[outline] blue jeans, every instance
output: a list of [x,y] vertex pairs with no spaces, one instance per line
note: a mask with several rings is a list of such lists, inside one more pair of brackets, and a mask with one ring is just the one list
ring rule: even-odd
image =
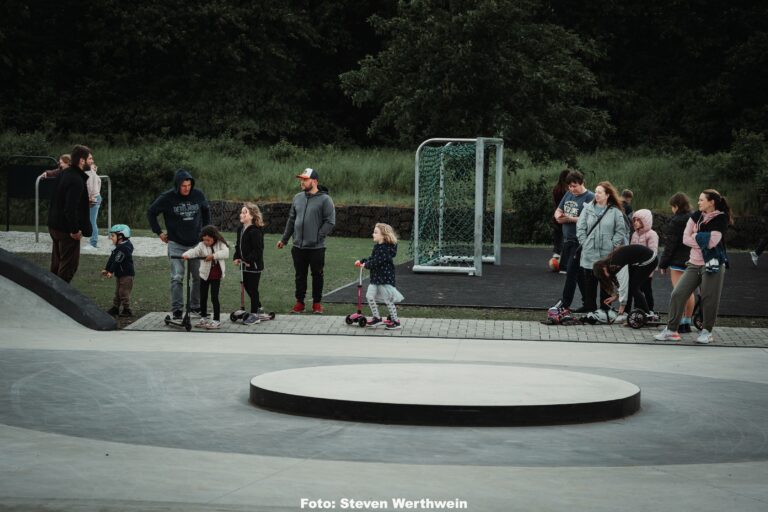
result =
[[101,203],[102,203],[102,198],[100,194],[95,197],[95,203],[89,209],[89,213],[92,230],[93,231],[90,239],[90,243],[93,247],[97,247],[98,239],[98,235],[97,218]]
[[[171,281],[170,285],[171,297],[171,311],[183,311],[184,307],[184,291],[185,263],[183,259],[178,259],[170,258],[171,268]],[[200,259],[194,260],[187,260],[190,270],[191,275],[190,306],[191,310],[200,310],[200,279],[199,275]],[[180,256],[186,251],[195,246],[184,246],[176,242],[168,241],[168,256]]]

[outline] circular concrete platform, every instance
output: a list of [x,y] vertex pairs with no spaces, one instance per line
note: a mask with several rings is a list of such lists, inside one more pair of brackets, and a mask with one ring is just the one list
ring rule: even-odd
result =
[[494,365],[448,364],[368,364],[298,368],[262,374],[253,378],[250,385],[250,401],[257,406],[280,412],[344,420],[397,424],[479,426],[509,426],[578,423],[608,420],[630,415],[640,409],[640,388],[622,380],[584,373],[536,368]]

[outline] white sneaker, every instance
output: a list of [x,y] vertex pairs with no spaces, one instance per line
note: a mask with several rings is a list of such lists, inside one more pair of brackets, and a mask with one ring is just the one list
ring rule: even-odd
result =
[[671,331],[666,326],[662,332],[654,336],[654,339],[658,341],[680,341],[680,336],[677,332]]
[[200,321],[195,324],[195,327],[200,328],[206,328],[211,320],[207,317],[203,317]]
[[88,251],[97,251],[97,247],[94,246],[89,244],[86,244],[83,248],[83,250]]
[[706,329],[702,329],[702,330],[699,335],[695,341],[699,344],[708,344],[713,341],[713,334]]
[[220,321],[212,320],[210,320],[205,327],[205,328],[210,330],[213,329],[220,329]]
[[758,265],[758,261],[759,255],[755,254],[757,253],[753,251],[749,253],[753,264],[756,266]]

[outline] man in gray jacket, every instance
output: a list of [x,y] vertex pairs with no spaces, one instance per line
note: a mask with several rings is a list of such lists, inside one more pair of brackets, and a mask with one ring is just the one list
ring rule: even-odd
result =
[[305,309],[305,297],[307,289],[307,273],[311,268],[312,280],[312,296],[313,300],[312,313],[322,314],[323,310],[321,303],[323,287],[323,274],[325,254],[325,238],[332,230],[335,224],[335,208],[326,188],[318,185],[319,176],[316,170],[308,168],[298,175],[302,191],[294,196],[283,236],[276,247],[281,250],[293,236],[292,256],[295,270],[295,291],[296,303],[292,309],[293,313],[302,313]]

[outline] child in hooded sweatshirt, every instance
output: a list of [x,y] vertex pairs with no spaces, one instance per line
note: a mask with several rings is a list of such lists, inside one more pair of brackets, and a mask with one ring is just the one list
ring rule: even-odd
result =
[[[653,221],[652,212],[647,209],[642,209],[634,212],[632,216],[633,233],[630,240],[630,244],[639,245],[644,246],[653,251],[654,255],[658,255],[659,238],[658,234],[652,229]],[[653,271],[640,289],[644,295],[652,316],[658,321],[658,316],[653,313],[654,307],[654,303],[652,286]],[[632,304],[631,293],[627,300],[627,305],[626,310],[631,312]]]
[[[400,324],[395,303],[400,302],[405,298],[395,287],[395,268],[393,260],[397,253],[397,237],[392,227],[388,224],[376,223],[373,233],[374,248],[370,257],[355,262],[356,266],[370,269],[370,283],[366,295],[373,318],[366,323],[368,327],[377,327],[383,324],[387,330],[400,329]],[[376,300],[382,301],[387,305],[390,315],[388,320],[382,321]]]

